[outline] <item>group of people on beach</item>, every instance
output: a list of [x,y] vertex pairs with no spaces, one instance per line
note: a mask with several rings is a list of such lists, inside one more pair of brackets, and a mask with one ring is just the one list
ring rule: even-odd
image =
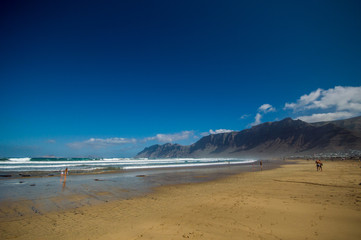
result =
[[318,159],[314,162],[316,163],[316,167],[317,171],[322,171],[323,162],[322,164],[321,160]]
[[[260,168],[261,172],[263,169],[263,164],[262,160],[259,161]],[[255,163],[252,163],[252,170],[256,169],[255,168]]]

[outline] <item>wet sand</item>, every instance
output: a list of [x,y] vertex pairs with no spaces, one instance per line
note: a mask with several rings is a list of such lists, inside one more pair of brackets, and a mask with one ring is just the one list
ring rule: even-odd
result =
[[[154,169],[132,170],[96,172],[72,172],[67,176],[66,181],[59,175],[50,177],[44,172],[39,173],[35,172],[29,177],[16,177],[20,174],[14,173],[12,178],[4,178],[0,180],[0,211],[7,214],[0,214],[0,220],[18,216],[31,216],[34,212],[44,214],[51,211],[56,211],[93,205],[116,200],[125,199],[142,196],[152,192],[155,188],[166,185],[204,182],[222,178],[242,172],[255,170],[254,164],[245,164],[201,167],[185,168],[164,168]],[[281,165],[279,161],[267,161],[263,160],[267,163],[267,170]],[[25,175],[31,175],[28,171]]]
[[[93,204],[71,207],[54,211],[36,212],[39,206],[29,210],[27,204],[12,205],[8,208],[1,203],[0,239],[164,239],[332,239],[360,239],[361,233],[361,162],[349,161],[337,162],[325,161],[323,172],[317,172],[313,161],[305,160],[270,170],[245,172],[235,175],[229,175],[223,178],[202,182],[160,186],[154,191],[130,198],[114,199]],[[110,188],[103,191],[96,191],[95,195],[102,197],[113,194]],[[74,201],[82,201],[83,194],[70,194]],[[14,216],[14,212],[26,214]],[[136,179],[147,178],[139,175]],[[202,175],[193,176],[201,179]],[[268,164],[264,164],[265,170]]]

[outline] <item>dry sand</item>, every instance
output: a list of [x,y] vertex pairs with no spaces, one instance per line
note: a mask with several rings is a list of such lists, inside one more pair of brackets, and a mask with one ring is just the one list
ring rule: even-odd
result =
[[122,200],[68,210],[2,219],[0,223],[0,239],[127,239],[264,239],[361,239],[361,166],[360,162],[342,161],[337,162],[325,161],[323,172],[316,172],[314,162],[304,160],[272,170],[244,173],[211,182],[167,186],[156,189],[154,193],[128,200]]

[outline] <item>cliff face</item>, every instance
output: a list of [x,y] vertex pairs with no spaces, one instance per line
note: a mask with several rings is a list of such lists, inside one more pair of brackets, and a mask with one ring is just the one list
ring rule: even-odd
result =
[[361,117],[355,117],[353,118],[342,120],[333,121],[325,122],[312,123],[312,125],[317,126],[322,126],[331,123],[339,127],[346,129],[350,131],[355,135],[361,137]]
[[140,158],[144,157],[151,158],[169,158],[186,157],[190,157],[189,150],[189,146],[183,146],[178,144],[174,144],[166,143],[168,144],[161,145],[157,144],[146,148],[135,156]]
[[354,119],[338,121],[337,123],[329,122],[311,124],[298,120],[294,120],[287,118],[281,121],[264,123],[242,131],[210,135],[202,138],[195,143],[189,146],[183,146],[176,144],[155,145],[145,149],[137,155],[137,157],[160,158],[185,157],[244,157],[267,156],[285,156],[297,153],[310,154],[308,153],[327,152],[346,151],[350,149],[361,149],[361,139],[358,127],[361,121],[361,117]]

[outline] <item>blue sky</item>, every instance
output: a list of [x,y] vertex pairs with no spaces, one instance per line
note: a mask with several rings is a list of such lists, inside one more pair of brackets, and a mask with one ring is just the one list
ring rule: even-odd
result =
[[361,1],[103,1],[2,1],[0,8],[0,157],[17,156],[133,156],[147,145],[168,142],[190,144],[207,134],[231,130],[241,130],[263,122],[279,120],[286,117],[299,118],[308,122],[346,118],[361,115]]

